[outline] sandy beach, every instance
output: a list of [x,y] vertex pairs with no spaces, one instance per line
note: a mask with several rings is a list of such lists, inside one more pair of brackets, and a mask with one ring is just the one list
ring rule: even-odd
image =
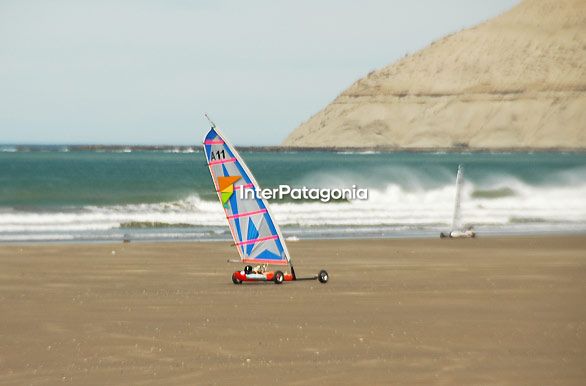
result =
[[0,385],[106,385],[283,384],[541,384],[556,385],[583,384],[586,374],[586,236],[559,237],[483,238],[472,240],[372,240],[304,241],[289,244],[299,274],[311,274],[323,267],[329,270],[332,279],[327,285],[311,282],[233,286],[229,276],[238,266],[224,262],[236,254],[229,243],[81,244],[0,246]]

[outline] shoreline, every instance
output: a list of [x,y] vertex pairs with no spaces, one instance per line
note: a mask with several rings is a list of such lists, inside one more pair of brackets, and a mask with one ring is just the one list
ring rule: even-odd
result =
[[[89,239],[69,240],[65,239],[61,240],[39,240],[11,241],[0,241],[0,248],[7,246],[46,246],[69,245],[100,245],[157,244],[161,243],[168,244],[183,244],[216,243],[222,244],[234,242],[231,238],[196,239],[163,239],[132,239],[126,242],[122,239],[111,239],[93,240]],[[290,244],[309,241],[355,241],[414,240],[429,241],[439,239],[439,232],[431,231],[420,234],[407,234],[387,235],[383,236],[331,237],[299,238],[295,240],[288,240],[288,237],[298,237],[296,236],[285,236],[285,243]],[[560,231],[553,231],[533,232],[529,231],[501,232],[492,232],[477,234],[476,239],[486,239],[530,238],[569,237],[586,237],[586,230],[580,230],[572,231],[562,230]],[[446,237],[445,241],[452,240],[452,239]],[[438,236],[434,236],[436,232]]]

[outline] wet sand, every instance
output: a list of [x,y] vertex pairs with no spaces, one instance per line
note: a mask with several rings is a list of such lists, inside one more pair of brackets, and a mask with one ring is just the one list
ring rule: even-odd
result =
[[257,384],[264,383],[297,384],[537,384],[558,385],[583,384],[586,379],[586,236],[559,237],[483,238],[472,240],[385,240],[303,241],[289,244],[298,275],[317,273],[322,266],[330,272],[331,280],[327,285],[311,282],[233,286],[229,275],[239,266],[224,262],[236,253],[228,243],[170,243],[144,244],[0,246],[0,385],[147,385]]

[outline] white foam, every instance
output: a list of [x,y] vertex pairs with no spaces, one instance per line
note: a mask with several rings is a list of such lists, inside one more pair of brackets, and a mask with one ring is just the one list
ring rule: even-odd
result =
[[[456,188],[448,185],[433,189],[416,188],[408,190],[395,184],[389,184],[383,189],[369,190],[369,200],[326,204],[319,202],[271,202],[272,210],[278,223],[285,227],[305,227],[332,228],[337,232],[358,227],[375,230],[378,225],[395,229],[436,229],[449,225]],[[39,238],[48,232],[66,235],[78,232],[103,232],[118,228],[123,224],[132,222],[178,224],[189,224],[195,227],[207,227],[222,229],[226,226],[225,214],[217,201],[205,201],[194,195],[180,201],[163,203],[104,206],[87,206],[76,212],[38,213],[13,211],[4,212],[0,217],[0,240],[17,239],[27,233],[26,239]],[[522,222],[546,224],[567,224],[568,228],[586,224],[586,183],[576,185],[539,187],[527,185],[515,179],[501,181],[490,189],[506,186],[514,191],[513,195],[495,198],[472,198],[471,194],[477,188],[469,182],[464,187],[462,207],[462,222],[481,226],[522,226]],[[164,229],[152,230],[153,233],[164,234]]]

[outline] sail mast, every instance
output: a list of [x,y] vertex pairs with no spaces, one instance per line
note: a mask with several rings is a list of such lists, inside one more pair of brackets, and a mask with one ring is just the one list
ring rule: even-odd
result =
[[210,124],[212,129],[215,129],[216,127],[215,123],[214,123],[208,115],[206,112],[204,115],[207,120],[208,120]]
[[463,166],[458,164],[458,169],[456,181],[456,191],[454,209],[452,223],[452,231],[459,230],[460,226],[460,212],[461,194],[463,183]]

